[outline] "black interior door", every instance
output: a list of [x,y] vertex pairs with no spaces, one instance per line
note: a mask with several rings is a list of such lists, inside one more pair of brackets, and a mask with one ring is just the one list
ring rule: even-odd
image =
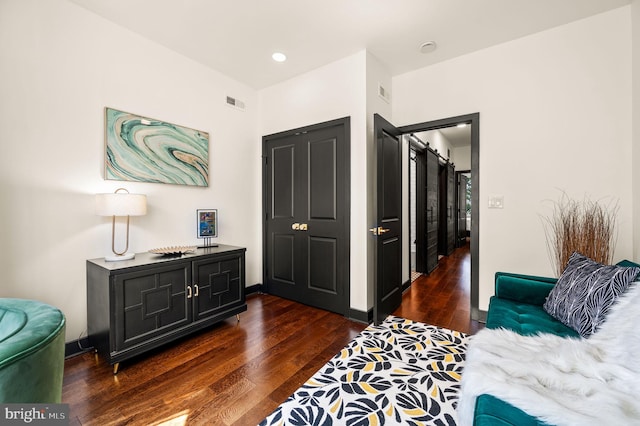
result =
[[429,148],[428,148],[420,152],[416,152],[416,258],[416,271],[428,274],[434,270],[438,264],[438,225],[439,221],[438,200],[439,187],[438,186],[439,173],[438,154]]
[[376,165],[376,185],[374,193],[375,222],[372,231],[372,236],[376,239],[374,251],[374,299],[373,316],[374,323],[378,324],[399,307],[402,301],[402,282],[401,278],[402,252],[402,157],[401,132],[379,115],[374,114],[374,131],[376,142],[374,161]]
[[458,221],[457,228],[457,247],[463,247],[466,243],[467,230],[466,211],[466,199],[468,179],[467,176],[461,173],[457,173],[458,179],[457,190],[458,194],[457,201]]
[[415,272],[425,273],[429,272],[427,265],[427,228],[428,224],[427,189],[426,159],[424,151],[415,151],[415,160],[416,164],[415,169],[415,228],[416,236],[415,241],[416,255]]
[[345,118],[269,136],[263,137],[263,151],[265,159],[264,188],[265,197],[264,250],[264,286],[268,293],[346,315],[349,304],[349,120]]
[[455,186],[454,167],[449,163],[440,165],[439,180],[439,212],[440,220],[438,234],[439,234],[438,243],[439,253],[443,255],[450,255],[456,247],[456,237],[455,232],[457,217],[455,209],[456,202],[455,197]]
[[447,228],[447,254],[451,254],[456,247],[456,224],[458,216],[456,210],[456,190],[455,171],[454,166],[449,162],[446,167],[447,171],[447,220],[446,224]]
[[434,270],[438,264],[438,230],[439,223],[438,200],[438,176],[439,172],[438,155],[433,151],[429,149],[426,152],[426,209],[424,213],[426,220],[426,268],[428,273]]

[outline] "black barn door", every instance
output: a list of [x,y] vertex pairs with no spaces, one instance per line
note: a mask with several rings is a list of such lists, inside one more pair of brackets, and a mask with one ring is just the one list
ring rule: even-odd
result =
[[374,195],[374,207],[376,214],[374,227],[370,231],[376,240],[374,252],[374,296],[373,319],[375,324],[379,324],[402,303],[402,281],[401,277],[402,265],[402,145],[399,130],[379,115],[374,114],[374,128],[376,143],[374,162],[376,166],[375,175],[377,180]]
[[466,244],[467,230],[466,222],[467,223],[466,205],[468,180],[467,176],[461,173],[456,173],[458,178],[457,189],[458,196],[457,201],[458,220],[457,227],[457,247],[461,247]]
[[416,254],[415,272],[425,273],[429,272],[427,266],[427,229],[428,221],[427,194],[426,189],[427,185],[426,162],[425,151],[415,151],[415,230],[416,234],[415,238]]
[[264,283],[266,292],[306,304],[346,315],[349,305],[349,142],[350,132],[349,117],[317,125],[263,137],[264,173]]
[[426,152],[426,209],[424,213],[426,218],[426,262],[427,273],[431,272],[438,266],[438,237],[439,221],[438,204],[439,200],[438,195],[438,178],[439,172],[438,155],[429,148]]

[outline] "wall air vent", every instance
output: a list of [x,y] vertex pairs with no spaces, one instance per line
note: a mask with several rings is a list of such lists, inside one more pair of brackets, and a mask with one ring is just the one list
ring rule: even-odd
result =
[[235,98],[228,96],[226,96],[226,104],[229,106],[239,110],[244,111],[245,110],[245,106],[244,102]]
[[380,83],[378,83],[378,96],[384,100],[385,102],[390,103],[390,92]]

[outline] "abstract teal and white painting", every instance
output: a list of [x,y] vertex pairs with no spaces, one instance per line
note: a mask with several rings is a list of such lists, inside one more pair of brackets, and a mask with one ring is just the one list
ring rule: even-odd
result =
[[118,180],[200,186],[208,186],[209,142],[209,134],[204,132],[141,116],[106,107],[105,112],[105,136],[106,144],[105,167],[105,179],[110,180]]

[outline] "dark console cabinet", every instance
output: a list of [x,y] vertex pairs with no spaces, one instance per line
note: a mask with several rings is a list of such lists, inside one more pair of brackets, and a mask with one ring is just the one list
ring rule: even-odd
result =
[[148,253],[137,254],[135,259],[119,262],[105,262],[103,258],[87,260],[87,304],[88,336],[90,343],[114,368],[114,373],[117,373],[119,362],[245,311],[247,307],[245,299],[245,248],[221,245],[217,247],[199,249],[194,253],[176,257],[160,256]]

